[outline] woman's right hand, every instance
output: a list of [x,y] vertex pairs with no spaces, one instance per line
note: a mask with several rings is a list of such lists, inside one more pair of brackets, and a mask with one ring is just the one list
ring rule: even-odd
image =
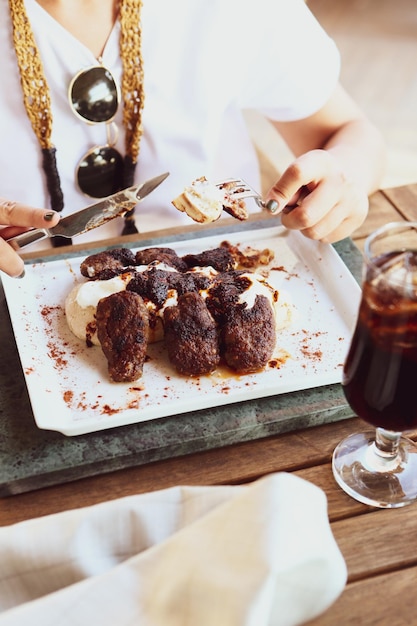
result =
[[35,208],[15,202],[0,198],[0,270],[12,277],[21,277],[24,273],[24,264],[22,259],[14,249],[7,243],[7,239],[23,232],[31,228],[48,228],[58,224],[60,217],[58,213],[48,210]]

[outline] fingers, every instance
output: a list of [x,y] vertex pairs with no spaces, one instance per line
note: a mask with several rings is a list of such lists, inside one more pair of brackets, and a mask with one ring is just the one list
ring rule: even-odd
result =
[[0,231],[0,270],[12,277],[17,277],[22,275],[24,271],[24,265],[23,261],[10,245],[7,243],[6,239],[29,228],[42,228],[55,226],[59,222],[60,216],[56,212],[32,207],[12,201],[0,198],[0,225],[4,227]]
[[36,208],[32,207],[12,201],[0,198],[0,224],[17,226],[41,228],[54,226],[58,223],[60,218],[58,213],[44,209]]
[[266,200],[275,200],[279,206],[279,210],[283,210],[287,206],[291,207],[295,205],[302,199],[299,197],[314,189],[323,178],[332,175],[335,169],[334,160],[330,154],[324,150],[313,150],[301,156],[291,163],[280,178],[269,191]]
[[366,194],[345,177],[333,155],[324,150],[314,150],[296,159],[287,169],[267,194],[266,201],[276,200],[280,208],[275,212],[281,211],[282,224],[287,228],[301,231],[307,237],[325,242],[332,243],[350,235],[366,218],[368,207],[368,198]]
[[0,238],[0,270],[12,277],[18,277],[23,275],[24,271],[24,264],[21,258],[6,241]]
[[351,207],[346,207],[345,218],[341,220],[341,211],[333,221],[330,217],[334,214],[330,213],[326,221],[323,220],[322,230],[325,234],[316,236],[317,228],[313,230],[313,236],[307,231],[301,231],[307,236],[313,239],[317,239],[326,243],[333,243],[341,240],[351,235],[364,221],[367,215],[369,206],[369,202],[367,197],[364,197],[362,201],[358,204],[357,209],[354,213],[351,211]]

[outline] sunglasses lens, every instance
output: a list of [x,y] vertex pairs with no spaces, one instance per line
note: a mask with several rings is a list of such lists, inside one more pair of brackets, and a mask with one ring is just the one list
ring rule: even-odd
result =
[[110,72],[102,66],[91,68],[80,73],[73,81],[70,87],[70,100],[75,112],[84,119],[93,123],[97,123],[110,121],[115,115],[117,111],[119,100],[119,96],[117,86]]
[[77,174],[78,185],[82,192],[91,197],[96,198],[101,198],[113,194],[122,188],[123,180],[123,158],[118,151],[109,146],[95,148],[80,161]]

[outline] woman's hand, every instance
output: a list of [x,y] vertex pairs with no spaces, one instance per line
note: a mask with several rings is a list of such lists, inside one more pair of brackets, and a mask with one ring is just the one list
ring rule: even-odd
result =
[[367,190],[360,187],[346,177],[339,164],[337,157],[332,154],[331,150],[312,150],[297,158],[287,169],[268,193],[267,200],[275,200],[278,204],[277,213],[282,209],[281,217],[283,225],[289,229],[299,230],[309,238],[331,243],[347,237],[362,224],[366,217],[369,203]]
[[6,240],[31,228],[42,228],[54,226],[58,224],[60,217],[58,213],[42,209],[35,208],[0,198],[0,269],[12,277],[18,277],[23,275],[24,271],[24,264],[22,259]]
[[369,120],[339,84],[327,103],[318,111],[308,118],[290,122],[272,122],[296,157],[266,196],[266,201],[274,200],[279,204],[275,212],[282,211],[282,222],[287,228],[299,230],[308,237],[330,243],[351,235],[362,223],[367,216],[369,195],[379,188],[385,167],[386,152],[382,134]]

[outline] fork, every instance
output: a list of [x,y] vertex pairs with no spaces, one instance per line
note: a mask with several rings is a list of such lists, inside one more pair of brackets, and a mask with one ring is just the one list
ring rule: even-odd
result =
[[263,209],[267,209],[270,213],[276,213],[278,209],[278,203],[274,200],[270,200],[266,202],[263,200],[260,194],[241,178],[230,178],[216,184],[217,187],[221,190],[225,190],[232,199],[238,200],[248,198],[253,198],[259,207]]

